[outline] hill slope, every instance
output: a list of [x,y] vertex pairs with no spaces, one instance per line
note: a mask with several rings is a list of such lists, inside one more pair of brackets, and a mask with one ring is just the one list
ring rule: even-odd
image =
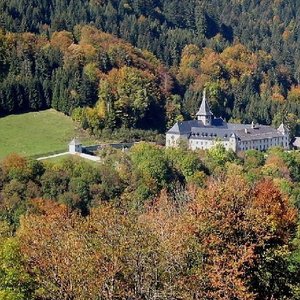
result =
[[0,159],[13,152],[27,156],[37,156],[52,152],[60,152],[68,151],[68,142],[75,136],[81,135],[82,140],[86,142],[86,138],[76,129],[75,123],[68,117],[52,109],[44,111],[23,114],[21,115],[13,115],[2,118],[0,118]]
[[[289,64],[292,69],[299,74],[299,63],[297,57],[299,46],[298,40],[300,27],[299,15],[300,9],[299,1],[293,0],[280,0],[276,1],[270,0],[261,1],[251,0],[191,0],[187,1],[175,0],[149,0],[145,1],[135,0],[104,0],[100,1],[94,0],[81,0],[76,1],[62,0],[36,1],[17,0],[3,0],[0,5],[1,17],[1,24],[10,31],[50,32],[64,30],[72,30],[76,24],[92,24],[101,30],[115,34],[127,40],[140,48],[146,48],[156,54],[168,64],[175,64],[179,62],[180,53],[185,44],[190,43],[207,44],[208,40],[220,33],[223,38],[223,46],[235,40],[239,40],[252,50],[262,49],[275,55],[276,60]],[[297,64],[294,69],[291,64]]]
[[9,114],[15,112],[52,107],[71,115],[79,107],[75,114],[84,127],[98,134],[104,129],[112,130],[122,127],[164,130],[176,121],[186,117],[191,118],[197,108],[202,90],[206,86],[214,113],[219,116],[239,122],[257,122],[276,125],[283,121],[291,124],[293,132],[299,131],[299,117],[300,89],[299,84],[300,64],[298,60],[300,23],[299,18],[300,6],[296,0],[281,1],[231,0],[192,0],[188,1],[170,0],[121,0],[84,1],[54,0],[47,1],[3,0],[0,4],[0,25],[7,30],[21,34],[0,33],[0,113]]

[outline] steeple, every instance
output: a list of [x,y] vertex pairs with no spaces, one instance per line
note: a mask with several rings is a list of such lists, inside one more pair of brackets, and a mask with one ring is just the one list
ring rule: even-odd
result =
[[286,127],[284,123],[281,123],[281,124],[277,130],[283,134],[284,135],[289,133],[289,129]]
[[206,97],[206,89],[204,89],[203,93],[203,97],[201,105],[199,109],[199,110],[196,115],[198,121],[202,121],[204,125],[209,126],[211,125],[212,121],[213,115],[207,102]]

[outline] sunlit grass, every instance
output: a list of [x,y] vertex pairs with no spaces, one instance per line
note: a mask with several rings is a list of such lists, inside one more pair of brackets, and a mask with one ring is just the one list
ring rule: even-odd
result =
[[68,142],[74,137],[80,138],[82,142],[88,144],[92,142],[88,135],[77,127],[70,117],[65,116],[65,115],[54,110],[50,109],[45,111],[28,113],[19,115],[13,115],[1,118],[0,119],[0,159],[1,159],[13,152],[25,156],[42,156],[48,154],[68,151]]

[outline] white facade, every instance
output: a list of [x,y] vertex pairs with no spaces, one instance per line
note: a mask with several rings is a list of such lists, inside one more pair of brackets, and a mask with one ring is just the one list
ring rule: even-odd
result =
[[192,139],[194,138],[189,139],[189,148],[193,150],[201,149],[202,150],[207,150],[213,147],[217,144],[222,144],[226,150],[231,150],[235,152],[239,151],[238,146],[238,142],[237,138],[234,134],[228,139],[230,140],[223,140],[213,139],[209,140],[205,139],[204,140],[200,139]]
[[[235,152],[250,150],[250,149],[264,151],[270,148],[275,147],[281,147],[287,150],[289,149],[289,141],[287,136],[283,136],[281,137],[272,138],[266,139],[261,139],[244,141],[234,140],[232,139],[227,141],[217,139],[213,140],[189,139],[189,148],[193,150],[202,149],[207,150],[214,146],[218,143],[223,145],[226,150],[232,149]],[[166,145],[170,147],[170,144]]]
[[82,153],[82,145],[78,140],[74,139],[69,143],[69,153],[71,154]]
[[272,147],[282,147],[285,149],[289,149],[290,138],[288,129],[282,123],[278,129],[263,125],[245,124],[236,124],[226,123],[223,119],[214,117],[210,110],[204,93],[202,104],[197,114],[197,120],[194,120],[176,123],[166,134],[166,147],[177,147],[182,139],[183,140],[187,141],[189,148],[193,150],[201,149],[206,150],[211,148],[217,144],[215,143],[220,143],[228,150],[232,150],[235,152],[244,151],[252,149],[264,151]]
[[171,134],[173,133],[169,134],[167,132],[166,137],[166,146],[169,147],[178,147],[181,140],[186,140],[186,141],[188,140],[187,136],[182,135],[182,136],[179,134]]

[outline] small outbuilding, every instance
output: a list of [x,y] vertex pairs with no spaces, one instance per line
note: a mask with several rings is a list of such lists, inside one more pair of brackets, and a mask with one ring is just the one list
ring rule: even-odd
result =
[[69,144],[69,153],[71,154],[82,153],[82,144],[78,139],[74,138]]

